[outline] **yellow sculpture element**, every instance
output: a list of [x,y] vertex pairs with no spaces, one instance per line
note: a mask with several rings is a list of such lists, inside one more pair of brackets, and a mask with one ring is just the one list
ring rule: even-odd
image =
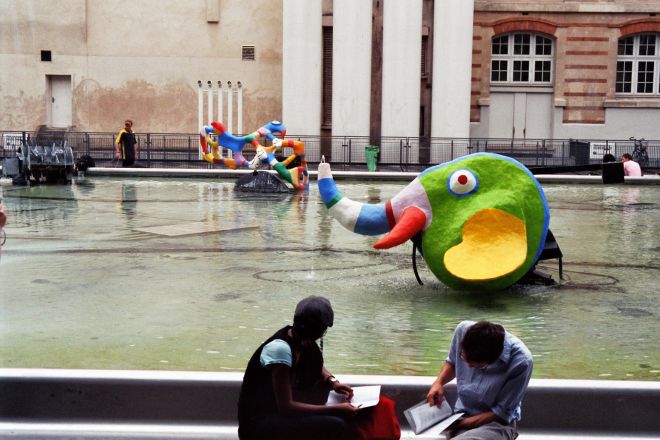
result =
[[525,261],[527,252],[526,229],[524,221],[504,211],[494,208],[488,208],[479,211],[466,221],[463,227],[463,241],[446,252],[444,258],[445,266],[452,275],[467,281],[487,281],[510,274],[521,266]]

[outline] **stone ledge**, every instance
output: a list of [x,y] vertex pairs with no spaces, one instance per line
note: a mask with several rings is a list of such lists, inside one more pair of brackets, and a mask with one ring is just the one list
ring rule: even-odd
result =
[[[87,370],[0,369],[0,438],[25,434],[24,438],[73,438],[61,434],[65,431],[78,430],[77,438],[92,438],[135,439],[140,435],[147,438],[235,438],[237,403],[243,373]],[[523,417],[519,425],[523,440],[527,434],[550,435],[542,438],[597,438],[604,435],[618,438],[660,436],[660,382],[585,380],[562,380],[532,379],[523,402]],[[396,402],[397,414],[404,430],[408,430],[402,411],[424,399],[434,376],[374,376],[337,374],[341,381],[355,386],[381,384],[383,394]],[[453,381],[445,386],[445,394],[451,403],[456,399],[456,389]],[[159,431],[162,436],[149,436]],[[29,437],[28,433],[42,433]]]
[[636,99],[624,98],[618,99],[608,99],[603,101],[603,106],[606,108],[660,108],[660,98],[640,98]]
[[[73,439],[82,440],[156,440],[238,440],[237,425],[210,426],[200,425],[149,425],[127,424],[97,423],[86,424],[74,423],[0,423],[0,438],[30,439],[69,440]],[[528,431],[520,430],[519,440],[636,440],[658,438],[652,434],[636,433],[627,433],[614,435],[605,433],[559,432],[542,432]],[[402,429],[401,440],[426,439],[438,440],[443,438],[436,435],[415,435],[411,430]]]

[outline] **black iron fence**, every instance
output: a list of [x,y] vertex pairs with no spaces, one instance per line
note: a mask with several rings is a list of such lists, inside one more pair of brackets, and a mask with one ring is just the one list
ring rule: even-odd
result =
[[[486,152],[501,154],[514,158],[527,166],[540,167],[567,167],[602,163],[604,154],[611,154],[618,159],[623,153],[630,153],[644,168],[656,170],[660,167],[660,140],[546,139],[482,139],[399,137],[383,137],[376,145],[379,149],[377,160],[379,170],[418,171],[435,164],[446,162],[471,153]],[[31,132],[0,131],[0,158],[15,157],[19,148],[25,143],[40,144],[65,143],[72,148],[76,157],[90,155],[98,166],[118,166],[114,159],[114,133],[85,132],[59,132],[51,135],[40,133],[35,140]],[[156,168],[206,168],[212,166],[199,157],[198,134],[152,133],[137,133],[138,149],[138,166]],[[367,164],[366,149],[371,143],[368,137],[286,136],[305,143],[307,161],[313,165],[319,163],[322,156],[337,169],[366,170]],[[243,154],[250,159],[254,153],[254,148],[247,144]],[[293,153],[287,147],[280,153],[284,156]]]

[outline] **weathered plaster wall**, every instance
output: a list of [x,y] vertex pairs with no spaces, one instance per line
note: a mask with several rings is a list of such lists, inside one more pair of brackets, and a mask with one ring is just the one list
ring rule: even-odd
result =
[[[258,0],[142,0],[138,3],[127,0],[102,1],[82,0],[0,0],[0,130],[30,130],[46,123],[47,75],[72,75],[73,124],[77,130],[115,131],[126,117],[134,119],[137,131],[195,132],[197,128],[197,81],[243,82],[244,131],[252,131],[270,119],[281,119],[282,0],[265,3]],[[207,7],[211,1],[219,2],[219,22],[207,22]],[[255,45],[256,61],[242,61],[242,45]],[[40,50],[52,50],[52,62],[40,62]]]
[[[73,62],[72,58],[84,53],[85,28],[84,23],[85,13],[84,0],[65,1],[61,0],[14,1],[10,0],[0,0],[0,129],[30,129],[46,122],[46,75],[57,73]],[[41,63],[40,58],[41,49],[48,49],[61,54],[67,54],[52,63]]]

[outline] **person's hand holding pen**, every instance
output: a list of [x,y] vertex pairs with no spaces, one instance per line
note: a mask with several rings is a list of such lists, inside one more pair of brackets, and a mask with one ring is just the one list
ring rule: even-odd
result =
[[353,389],[349,386],[340,382],[334,376],[330,376],[329,380],[333,391],[334,391],[345,396],[348,402],[352,401],[353,395]]
[[[351,403],[354,394],[352,388],[348,385],[342,383],[337,379],[333,376],[329,376],[328,379],[331,386],[332,390],[346,398],[346,402],[339,405],[343,410],[351,415],[355,415],[358,409],[362,407],[362,403],[356,406]],[[350,410],[346,410],[350,407]]]

